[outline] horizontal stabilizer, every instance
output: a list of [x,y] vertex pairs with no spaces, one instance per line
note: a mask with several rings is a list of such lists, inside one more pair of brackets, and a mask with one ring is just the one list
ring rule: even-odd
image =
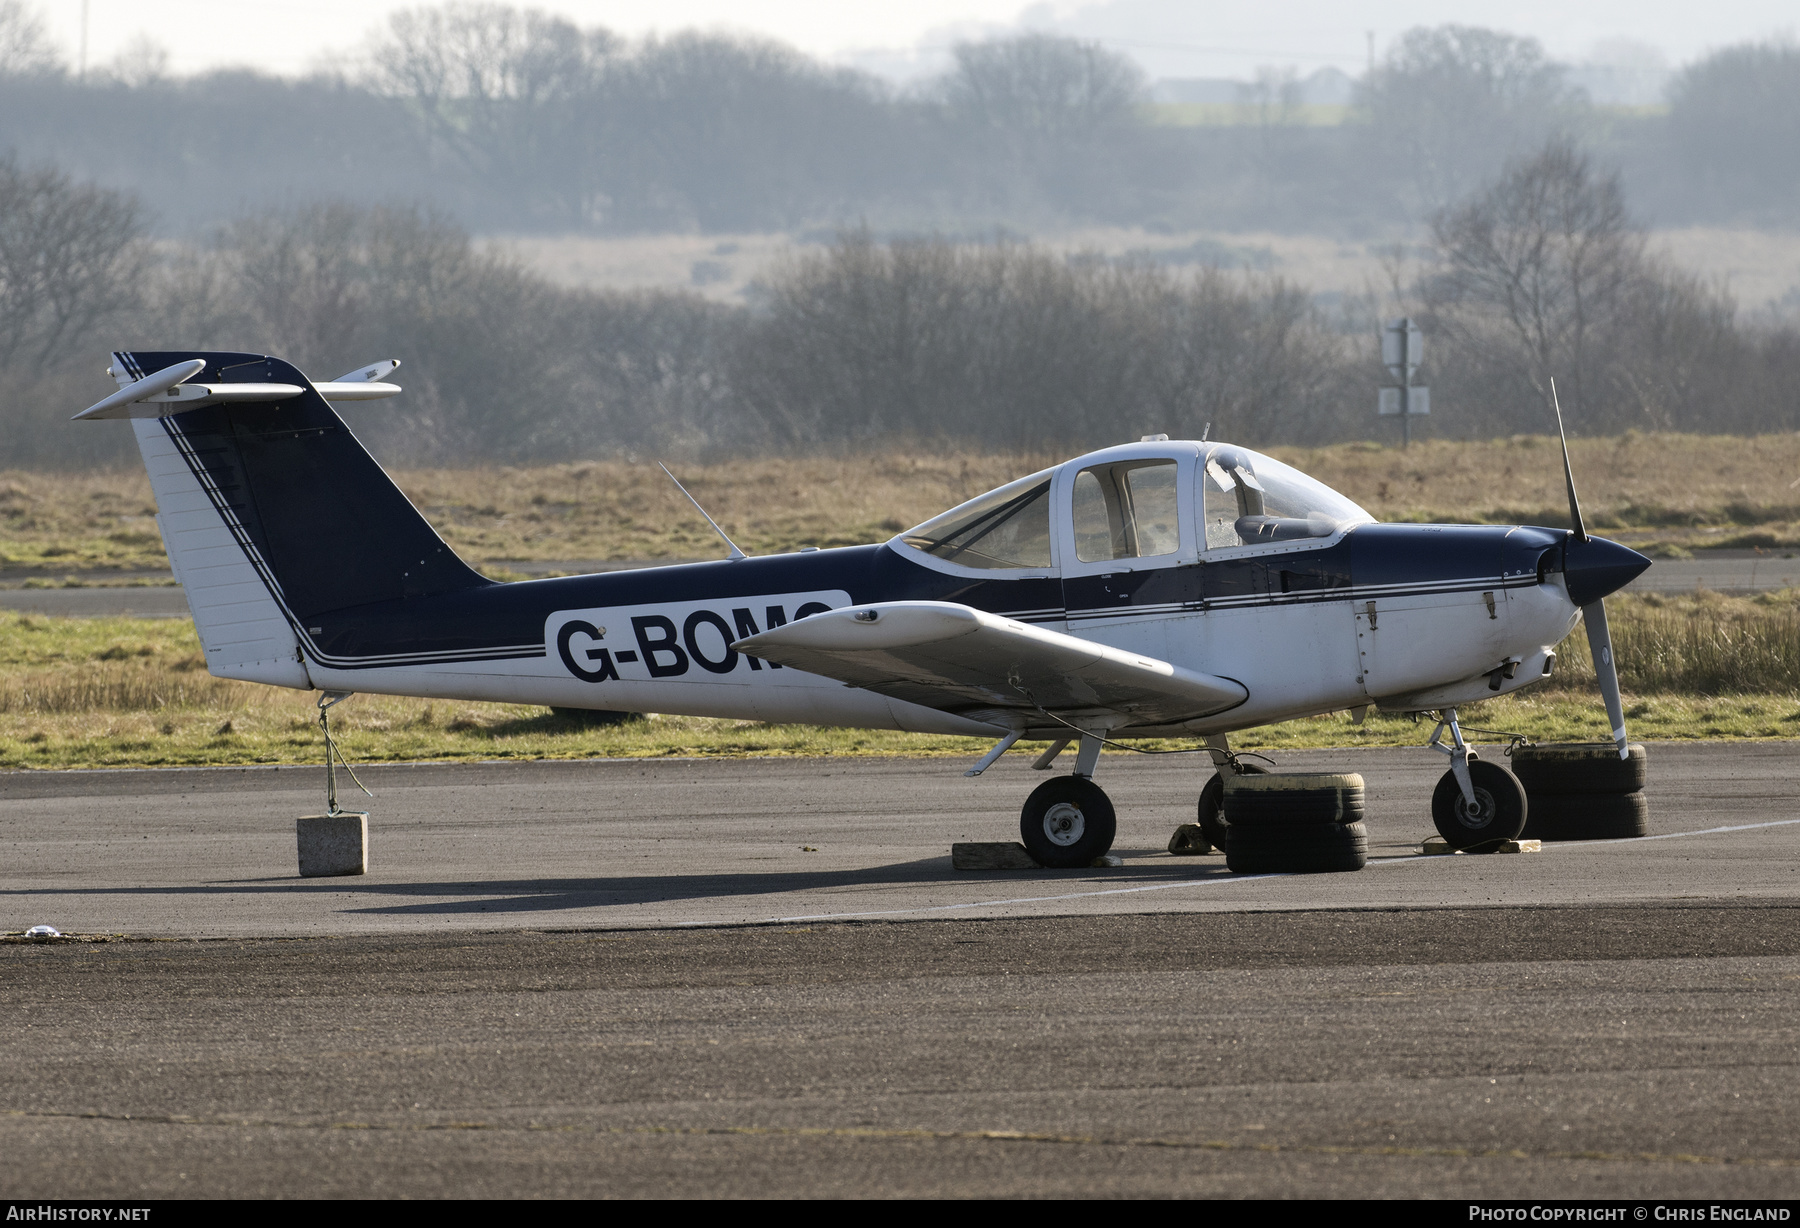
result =
[[1017,727],[1030,725],[1037,710],[1082,724],[1111,727],[1169,725],[1234,708],[1248,698],[1247,689],[1232,679],[1197,673],[1163,661],[1029,625],[955,603],[923,601],[854,606],[815,615],[734,643],[737,651],[913,703]]
[[[127,383],[115,393],[74,416],[72,420],[99,418],[119,418],[139,416],[128,412],[133,403],[150,397],[163,396],[187,379],[201,372],[205,367],[205,360],[191,359],[168,366],[133,382]],[[144,414],[143,416],[161,416],[158,414]]]
[[183,384],[155,394],[119,403],[117,394],[75,416],[74,420],[149,418],[167,417],[207,405],[277,402],[299,396],[307,390],[303,386],[284,383],[229,383],[225,384]]

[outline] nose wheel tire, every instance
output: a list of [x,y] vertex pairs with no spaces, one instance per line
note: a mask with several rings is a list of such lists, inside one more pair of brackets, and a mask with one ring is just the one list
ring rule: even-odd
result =
[[1454,772],[1445,772],[1434,791],[1431,808],[1434,826],[1452,848],[1463,848],[1490,841],[1518,838],[1525,827],[1528,814],[1526,792],[1517,779],[1498,765],[1471,758],[1468,764],[1477,804],[1472,812],[1467,806]]
[[1090,780],[1074,776],[1060,776],[1041,784],[1027,799],[1021,813],[1021,839],[1028,852],[1039,864],[1048,868],[1075,868],[1088,866],[1110,849],[1116,834],[1116,816],[1110,798]]

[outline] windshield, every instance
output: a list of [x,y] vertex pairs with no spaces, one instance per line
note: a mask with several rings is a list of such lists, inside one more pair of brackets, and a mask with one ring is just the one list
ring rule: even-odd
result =
[[1349,499],[1307,475],[1272,458],[1230,446],[1218,446],[1209,453],[1202,481],[1207,549],[1216,549],[1264,542],[1330,536],[1348,525],[1373,522],[1374,518]]
[[1051,564],[1049,498],[1052,471],[1047,470],[1016,481],[956,507],[902,535],[903,543],[947,561],[970,567],[988,569],[1025,568],[1048,568]]

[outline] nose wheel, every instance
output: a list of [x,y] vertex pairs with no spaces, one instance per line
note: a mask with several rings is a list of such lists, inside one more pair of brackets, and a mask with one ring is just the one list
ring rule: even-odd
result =
[[[1466,848],[1491,841],[1516,839],[1524,829],[1528,812],[1526,791],[1513,775],[1497,765],[1479,760],[1464,740],[1455,709],[1445,709],[1429,745],[1450,755],[1452,766],[1439,781],[1432,798],[1432,817],[1437,830],[1453,848]],[[1446,747],[1440,739],[1446,730],[1452,735],[1452,745]]]
[[1028,798],[1021,811],[1021,840],[1034,860],[1047,868],[1075,868],[1087,866],[1111,849],[1116,833],[1116,816],[1110,799],[1096,784],[1080,775],[1054,777],[1037,787]]

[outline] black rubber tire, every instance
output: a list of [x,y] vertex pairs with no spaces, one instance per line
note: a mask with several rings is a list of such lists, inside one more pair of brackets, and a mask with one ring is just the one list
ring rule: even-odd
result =
[[1236,777],[1225,782],[1224,801],[1235,825],[1292,827],[1320,822],[1361,822],[1365,815],[1363,778],[1359,774],[1311,773],[1283,773]]
[[[1230,823],[1225,814],[1223,802],[1225,773],[1230,769],[1221,769],[1202,787],[1197,804],[1197,823],[1206,838],[1215,848],[1224,851],[1229,849]],[[1237,775],[1254,775],[1267,774],[1267,769],[1251,763],[1243,763]]]
[[1608,795],[1586,794],[1532,794],[1530,800],[1530,813],[1523,837],[1551,841],[1574,841],[1636,838],[1648,834],[1649,799],[1641,791]]
[[558,707],[550,707],[550,713],[557,719],[585,727],[605,727],[614,726],[642,719],[644,714],[635,712]]
[[1516,839],[1524,829],[1528,815],[1527,795],[1519,781],[1498,765],[1473,759],[1468,764],[1478,801],[1482,803],[1482,812],[1472,818],[1463,813],[1461,790],[1453,771],[1447,771],[1438,783],[1432,798],[1432,817],[1437,830],[1453,848],[1461,849],[1496,840]]
[[1110,850],[1116,834],[1116,815],[1110,799],[1096,784],[1084,778],[1070,775],[1054,777],[1037,787],[1028,798],[1021,811],[1021,840],[1033,859],[1046,868],[1085,868]]
[[1231,872],[1243,874],[1346,872],[1361,870],[1367,864],[1367,834],[1365,824],[1325,821],[1306,825],[1292,825],[1275,828],[1255,828],[1234,826],[1232,843],[1227,852],[1227,867]]
[[1512,769],[1531,798],[1541,794],[1583,794],[1616,795],[1639,791],[1645,786],[1647,761],[1645,748],[1640,744],[1628,744],[1629,759],[1620,760],[1614,743],[1567,743],[1515,748],[1510,756]]

